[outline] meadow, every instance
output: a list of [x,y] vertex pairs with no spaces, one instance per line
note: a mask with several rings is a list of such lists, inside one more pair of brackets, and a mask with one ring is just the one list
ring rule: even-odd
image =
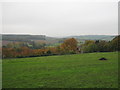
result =
[[[93,53],[75,54],[71,55],[51,56],[25,58],[7,59],[3,59],[2,67],[3,71],[3,77],[2,75],[3,83],[3,88],[117,88],[118,86],[118,53],[116,52],[107,52],[103,53]],[[102,58],[100,57],[104,57],[108,59],[109,60],[104,60],[102,61],[97,59]]]

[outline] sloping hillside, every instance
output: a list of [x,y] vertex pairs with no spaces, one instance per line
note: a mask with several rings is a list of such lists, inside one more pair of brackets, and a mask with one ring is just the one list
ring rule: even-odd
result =
[[[118,53],[116,52],[109,53],[111,52],[107,53],[91,53],[81,54],[71,55],[53,56],[43,57],[27,58],[11,59],[7,59],[3,60],[2,67],[3,65],[3,79],[2,84],[3,82],[3,88],[117,88],[118,86]],[[109,60],[103,61],[97,60],[102,57],[104,57],[103,56]]]
[[70,36],[66,38],[71,38],[71,37],[81,40],[104,40],[108,41],[112,40],[115,36],[116,35],[83,35],[79,36]]

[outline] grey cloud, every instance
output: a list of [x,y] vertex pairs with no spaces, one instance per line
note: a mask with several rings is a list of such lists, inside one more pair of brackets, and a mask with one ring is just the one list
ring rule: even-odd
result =
[[44,34],[50,36],[62,36],[88,34],[116,34],[118,33],[117,26],[118,15],[117,8],[118,10],[117,3],[117,2],[73,2],[64,2],[66,3],[59,2],[61,3],[54,2],[53,4],[53,2],[25,3],[26,2],[22,3],[21,2],[17,3],[13,2],[15,3],[3,3],[3,33],[20,33],[39,34]]

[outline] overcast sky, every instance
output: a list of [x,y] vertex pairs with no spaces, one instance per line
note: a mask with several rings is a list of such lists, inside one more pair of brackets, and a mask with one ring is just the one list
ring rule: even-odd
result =
[[87,2],[75,1],[77,0],[70,1],[66,0],[66,2],[62,1],[59,2],[51,0],[51,3],[50,0],[49,1],[35,2],[6,2],[2,3],[2,24],[3,28],[2,33],[11,34],[34,34],[52,36],[58,37],[76,35],[114,35],[118,34],[118,7],[117,2]]

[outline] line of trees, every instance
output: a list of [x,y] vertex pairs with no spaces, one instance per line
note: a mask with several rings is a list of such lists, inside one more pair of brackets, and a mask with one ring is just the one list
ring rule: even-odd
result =
[[89,40],[85,41],[85,43],[79,46],[78,47],[78,43],[77,40],[73,38],[67,39],[60,45],[56,47],[46,47],[38,49],[38,48],[36,49],[30,48],[26,46],[18,47],[19,48],[13,47],[9,47],[5,48],[7,47],[4,48],[3,46],[2,51],[2,58],[14,58],[29,57],[43,56],[56,55],[72,54],[80,53],[84,53],[99,52],[105,52],[120,51],[120,35],[116,37],[111,41],[107,41],[109,42],[101,40],[100,42],[99,40],[95,41]]
[[116,51],[120,51],[120,35],[116,37],[111,41],[107,41],[109,42],[101,40],[94,41],[90,40],[84,41],[86,42],[82,45],[81,52],[87,53],[90,52],[109,52]]
[[39,49],[33,49],[26,46],[24,46],[17,48],[10,47],[8,48],[2,48],[2,57],[5,58],[14,58],[29,57],[44,56],[55,55],[70,54],[76,53],[77,49],[77,43],[76,39],[72,38],[65,40],[60,46],[54,47],[48,47],[44,48],[46,47]]
[[47,45],[43,42],[40,42],[31,41],[27,42],[14,42],[8,43],[5,47],[5,45],[1,47],[6,48],[14,48],[27,47],[33,49],[40,49],[45,47]]

